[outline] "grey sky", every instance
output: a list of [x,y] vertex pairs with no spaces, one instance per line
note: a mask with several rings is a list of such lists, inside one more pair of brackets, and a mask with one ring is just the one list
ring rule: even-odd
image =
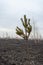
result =
[[[0,30],[1,30],[5,29],[3,30],[9,29],[7,30],[12,29],[14,29],[14,31],[17,25],[21,27],[22,27],[22,25],[20,21],[20,18],[23,17],[24,14],[26,14],[28,18],[30,18],[34,19],[35,23],[38,27],[40,31],[43,32],[42,29],[43,31],[43,0],[0,0]],[[31,21],[31,23],[32,23],[32,22]],[[40,30],[40,29],[41,29],[42,30]]]

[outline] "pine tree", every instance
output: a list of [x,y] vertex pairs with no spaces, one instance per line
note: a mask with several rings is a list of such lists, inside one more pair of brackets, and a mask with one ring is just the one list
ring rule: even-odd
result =
[[30,19],[28,19],[27,20],[26,15],[24,15],[24,19],[21,18],[21,21],[23,26],[25,30],[25,32],[17,26],[16,30],[16,34],[20,36],[26,40],[28,40],[30,34],[32,30],[32,26],[30,24]]

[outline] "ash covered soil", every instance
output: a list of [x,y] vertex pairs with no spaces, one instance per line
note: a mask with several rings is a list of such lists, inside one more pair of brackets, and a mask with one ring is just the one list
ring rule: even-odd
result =
[[34,40],[30,40],[27,42],[24,41],[24,40],[10,39],[0,39],[0,65],[43,65],[43,40],[40,40],[38,44],[37,42],[35,45]]

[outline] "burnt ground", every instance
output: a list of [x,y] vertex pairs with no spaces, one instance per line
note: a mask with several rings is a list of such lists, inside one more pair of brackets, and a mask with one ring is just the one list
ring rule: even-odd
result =
[[40,40],[37,44],[37,41],[35,44],[34,40],[27,40],[29,41],[15,39],[0,39],[0,65],[43,65],[43,40]]

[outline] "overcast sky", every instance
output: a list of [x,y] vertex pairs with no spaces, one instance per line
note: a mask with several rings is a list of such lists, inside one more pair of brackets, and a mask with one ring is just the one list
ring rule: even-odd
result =
[[31,18],[32,19],[31,24],[33,20],[35,21],[35,25],[38,26],[40,32],[42,33],[43,31],[43,0],[0,0],[0,28],[1,32],[3,29],[4,31],[7,30],[7,31],[13,29],[14,29],[14,32],[17,25],[18,26],[22,28],[22,23],[21,25],[20,18],[22,17],[23,19],[23,15],[26,14],[27,16],[27,18]]

